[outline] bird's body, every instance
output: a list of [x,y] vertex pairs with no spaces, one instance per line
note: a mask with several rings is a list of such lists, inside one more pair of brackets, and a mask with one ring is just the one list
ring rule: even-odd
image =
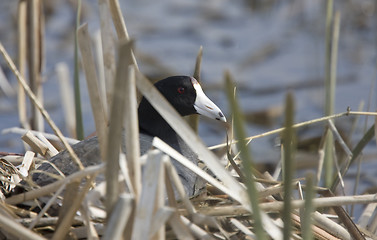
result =
[[[194,114],[200,114],[217,120],[226,121],[225,117],[217,106],[205,96],[200,86],[194,78],[185,76],[176,76],[167,78],[156,83],[156,87],[179,113],[183,116]],[[151,148],[153,138],[158,137],[191,161],[196,165],[198,164],[198,158],[195,152],[190,149],[187,145],[149,103],[144,97],[138,108],[140,139],[140,150],[141,156]],[[82,162],[85,167],[100,164],[101,162],[97,136],[89,139],[82,141],[72,146],[73,149]],[[52,163],[65,175],[69,175],[79,170],[77,165],[72,161],[68,152],[63,151],[51,159],[49,163],[42,164],[38,169],[44,171],[57,174],[58,173],[51,164]],[[188,195],[192,196],[195,192],[195,184],[197,180],[197,176],[192,172],[181,165],[177,161],[172,161],[175,167]],[[33,175],[33,180],[40,185],[45,185],[55,180],[48,175],[41,173],[37,173]]]

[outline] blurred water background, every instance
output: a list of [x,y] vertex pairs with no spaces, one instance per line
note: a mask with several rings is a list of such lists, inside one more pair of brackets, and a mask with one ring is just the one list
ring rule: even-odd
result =
[[[229,111],[224,91],[224,71],[229,70],[237,84],[240,101],[248,123],[248,135],[253,135],[281,127],[283,122],[284,100],[287,91],[293,92],[296,102],[296,112],[295,121],[300,122],[324,116],[325,36],[326,1],[298,0],[275,1],[219,0],[192,0],[188,1],[168,0],[130,0],[120,1],[130,37],[135,40],[135,53],[142,72],[152,78],[161,78],[171,75],[193,75],[195,60],[199,47],[203,45],[202,84],[208,96],[222,109],[229,119]],[[356,111],[363,102],[364,110],[374,111],[376,107],[375,87],[376,75],[376,48],[377,40],[376,1],[368,0],[361,1],[360,0],[335,1],[335,10],[340,12],[341,16],[335,112],[344,112],[349,107]],[[46,63],[43,71],[44,81],[43,87],[45,107],[65,134],[63,113],[55,68],[59,62],[67,63],[73,76],[74,27],[77,5],[76,1],[51,0],[45,2],[45,51]],[[16,59],[17,47],[17,1],[0,1],[0,40],[12,56]],[[324,131],[323,125],[317,124],[297,130],[300,142],[309,144],[301,144],[303,155],[299,155],[299,166],[315,164],[318,158],[316,145]],[[275,135],[252,141],[252,150],[255,161],[263,163],[275,163],[279,161],[280,148],[275,147]],[[362,191],[371,186],[376,186],[377,165],[376,144],[372,140],[364,152],[362,168],[363,186]],[[16,96],[7,96],[0,91],[0,130],[11,127],[19,126]],[[225,139],[225,131],[220,126],[202,118],[200,126],[200,134],[207,146],[222,143]],[[99,29],[99,21],[97,1],[83,1],[82,22],[88,22],[90,33],[94,36]],[[84,75],[81,73],[82,98],[85,134],[88,135],[95,130],[90,108]],[[1,134],[0,139],[0,151],[9,152],[23,152],[23,146],[19,134]],[[371,126],[374,120],[360,117],[354,130],[348,141],[351,147],[360,140],[365,130]],[[337,127],[346,137],[350,132],[355,118],[344,117],[335,121]],[[5,66],[4,59],[0,59],[1,64],[12,86],[16,89],[17,82],[13,75]],[[356,172],[356,168],[351,170],[349,176]],[[51,131],[46,124],[46,131]]]

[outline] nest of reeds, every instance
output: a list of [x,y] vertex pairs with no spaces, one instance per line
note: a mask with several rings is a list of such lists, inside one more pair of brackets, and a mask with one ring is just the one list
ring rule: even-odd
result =
[[[370,128],[354,149],[349,150],[331,119],[349,115],[370,114],[349,111],[294,125],[294,102],[292,93],[287,95],[285,111],[285,124],[283,128],[246,138],[243,118],[238,104],[230,74],[226,74],[226,89],[233,115],[233,122],[236,141],[231,136],[227,143],[212,147],[211,150],[223,147],[227,164],[223,165],[217,156],[202,144],[194,132],[158,93],[147,79],[139,72],[118,3],[113,1],[100,1],[103,53],[111,64],[103,66],[107,82],[98,85],[95,63],[91,49],[87,25],[77,26],[77,46],[81,54],[81,61],[86,75],[102,158],[107,160],[102,164],[84,168],[71,147],[76,140],[65,138],[54,123],[36,95],[36,89],[31,89],[1,44],[0,51],[18,80],[22,90],[19,94],[27,94],[35,108],[35,124],[39,114],[49,123],[56,135],[43,134],[37,131],[24,131],[22,139],[32,150],[23,155],[2,153],[0,157],[0,173],[2,200],[0,206],[0,238],[5,239],[100,239],[280,239],[376,239],[377,222],[375,213],[377,198],[374,193],[354,196],[336,196],[335,193],[350,165],[354,163],[365,146],[374,137],[374,127]],[[320,162],[324,161],[326,149],[332,149],[335,138],[348,157],[346,164],[340,168],[328,188],[317,187],[318,178],[309,173],[305,179],[294,179],[296,142],[295,129],[312,124],[325,121],[328,126],[320,146]],[[137,103],[137,90],[149,100],[160,114],[172,125],[191,148],[195,149],[206,167],[210,170],[211,174],[197,166],[193,166],[189,161],[158,139],[153,142],[154,149],[145,156],[138,156],[136,111]],[[254,139],[281,132],[281,164],[276,166],[274,174],[257,171],[247,145]],[[57,145],[68,150],[73,160],[80,170],[69,176],[54,176],[57,180],[45,186],[36,186],[29,177],[40,165],[58,153]],[[208,183],[199,195],[189,198],[186,194],[171,161],[171,156]],[[117,67],[110,32],[111,16],[119,38],[119,54]],[[126,158],[119,151],[124,114],[126,118],[126,139],[127,149],[136,149],[127,153]],[[352,219],[343,206],[356,204],[364,206],[359,220]],[[35,6],[28,9],[40,24],[40,8]],[[201,51],[198,56],[194,76],[199,80]],[[19,14],[22,19],[26,13],[26,2],[21,2]],[[95,177],[104,173],[105,181],[95,185]],[[37,50],[30,59],[36,64],[41,60]],[[34,25],[34,37],[37,43],[40,29]],[[29,187],[16,193],[17,186],[25,186],[26,182]],[[60,67],[61,76],[65,76],[65,67]],[[142,166],[147,174],[140,175]],[[177,199],[173,189],[179,194]]]

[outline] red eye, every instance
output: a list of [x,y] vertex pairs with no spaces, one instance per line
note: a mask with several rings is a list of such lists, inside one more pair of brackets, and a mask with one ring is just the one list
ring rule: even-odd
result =
[[178,87],[177,92],[181,94],[183,94],[185,92],[185,88],[183,87]]

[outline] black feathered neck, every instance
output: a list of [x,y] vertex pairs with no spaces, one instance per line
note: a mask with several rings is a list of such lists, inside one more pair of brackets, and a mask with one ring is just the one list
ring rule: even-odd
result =
[[[196,113],[194,106],[196,98],[196,91],[192,84],[191,78],[187,76],[174,76],[162,80],[156,83],[155,86],[174,108],[179,112],[181,116],[191,115]],[[167,142],[176,141],[177,135],[171,127],[151,105],[144,97],[139,106],[138,112],[139,120],[139,126],[140,132],[152,136],[156,136]]]
[[176,134],[175,132],[170,126],[161,116],[151,105],[147,100],[143,98],[142,102],[140,104],[138,111],[139,123],[139,127],[140,133],[143,133],[152,136],[156,136],[164,140]]

